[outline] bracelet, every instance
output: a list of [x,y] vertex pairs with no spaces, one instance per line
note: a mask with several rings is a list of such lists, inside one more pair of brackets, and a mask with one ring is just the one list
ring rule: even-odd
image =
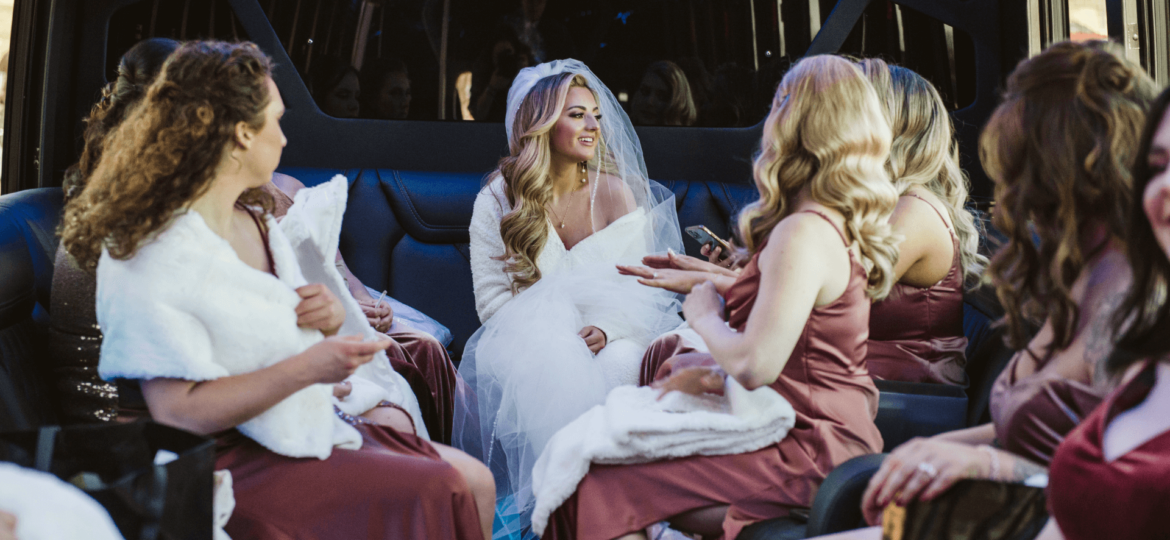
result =
[[989,475],[991,480],[999,480],[1000,474],[1000,459],[996,450],[990,446],[986,445],[979,445],[977,448],[982,451],[986,452],[990,458],[990,471]]

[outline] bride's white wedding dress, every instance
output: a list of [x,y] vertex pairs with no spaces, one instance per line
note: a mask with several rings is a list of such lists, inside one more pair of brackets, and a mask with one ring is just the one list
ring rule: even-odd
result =
[[[532,505],[531,471],[540,453],[554,433],[595,405],[603,403],[608,391],[620,385],[637,384],[642,356],[653,338],[678,326],[680,306],[677,295],[639,284],[635,278],[618,275],[616,264],[640,264],[641,258],[655,250],[658,235],[678,227],[673,198],[665,194],[653,208],[637,207],[567,250],[550,222],[547,240],[536,261],[542,279],[513,296],[512,281],[499,257],[506,250],[500,234],[500,220],[512,210],[504,193],[504,180],[497,175],[477,196],[470,229],[472,269],[477,308],[483,326],[469,341],[459,370],[476,395],[457,411],[454,444],[484,460],[494,471],[501,495],[511,495],[501,513],[525,514]],[[607,345],[594,356],[577,332],[587,326],[596,326],[607,335]]]

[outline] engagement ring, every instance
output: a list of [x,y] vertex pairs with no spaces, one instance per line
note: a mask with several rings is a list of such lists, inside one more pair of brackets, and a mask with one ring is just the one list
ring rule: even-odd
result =
[[938,473],[936,467],[930,463],[926,462],[922,462],[917,465],[917,469],[931,478],[935,477]]

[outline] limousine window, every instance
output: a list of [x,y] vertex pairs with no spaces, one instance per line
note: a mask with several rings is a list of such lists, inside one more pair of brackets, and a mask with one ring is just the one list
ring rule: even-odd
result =
[[576,58],[589,65],[622,102],[636,124],[722,127],[754,125],[763,118],[775,86],[795,56],[802,54],[823,17],[828,15],[810,7],[811,3],[752,0],[605,0],[587,3],[551,2],[544,0],[403,0],[392,2],[329,0],[282,2],[261,0],[270,21],[321,110],[334,117],[394,120],[503,121],[507,89],[519,69],[555,59]]

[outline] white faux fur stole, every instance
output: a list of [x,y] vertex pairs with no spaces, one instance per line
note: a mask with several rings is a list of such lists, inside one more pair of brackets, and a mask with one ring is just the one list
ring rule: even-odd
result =
[[748,391],[728,376],[724,396],[693,396],[674,391],[658,401],[658,390],[647,387],[624,386],[616,388],[608,394],[605,404],[594,407],[555,434],[537,460],[533,473],[533,489],[536,501],[532,519],[533,531],[540,535],[546,527],[548,518],[575,490],[588,471],[591,463],[606,464],[638,464],[664,459],[701,455],[724,455],[751,452],[782,440],[795,423],[795,412],[789,403],[769,386]]
[[[130,259],[122,262],[102,253],[97,272],[97,316],[104,335],[98,373],[104,378],[145,379],[163,377],[200,381],[253,372],[300,353],[323,339],[321,332],[297,327],[295,309],[301,300],[294,289],[311,282],[325,283],[344,304],[347,316],[340,335],[357,334],[373,338],[374,332],[347,290],[333,262],[346,201],[348,183],[340,175],[325,184],[297,192],[294,205],[279,225],[269,218],[269,243],[278,276],[256,270],[241,261],[228,242],[211,231],[197,212],[189,211],[177,216],[168,227]],[[334,445],[354,449],[361,447],[361,434],[333,414],[332,386],[318,383],[301,390],[237,428],[273,452],[286,456],[328,458]],[[351,413],[361,413],[383,399],[404,405],[425,437],[418,405],[405,380],[392,371],[384,354],[380,353],[350,378],[355,392],[338,406]]]

